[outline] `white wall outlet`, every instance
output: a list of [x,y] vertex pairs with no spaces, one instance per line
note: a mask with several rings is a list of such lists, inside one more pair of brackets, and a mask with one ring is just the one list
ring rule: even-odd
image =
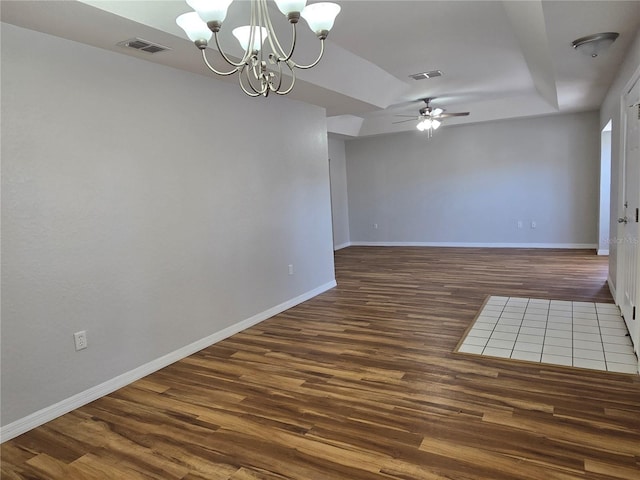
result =
[[288,267],[288,273],[289,275],[293,275],[294,273],[294,266],[293,264],[289,264]]
[[519,220],[518,222],[517,220],[517,227],[518,229],[522,229],[523,227],[523,222]]
[[531,229],[536,229],[537,225],[537,222],[532,220],[531,223]]
[[374,223],[373,226],[374,229],[378,229],[378,224],[376,223]]
[[79,331],[74,333],[75,347],[76,351],[82,350],[87,348],[88,344],[87,343],[87,336],[86,331]]

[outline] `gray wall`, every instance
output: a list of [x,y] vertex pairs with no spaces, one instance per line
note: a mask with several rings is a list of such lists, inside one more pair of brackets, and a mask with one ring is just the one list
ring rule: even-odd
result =
[[330,136],[328,140],[328,146],[330,162],[331,192],[333,228],[334,249],[339,249],[348,246],[350,241],[349,230],[348,202],[346,169],[345,146],[345,141],[334,137]]
[[[420,131],[348,141],[346,146],[351,243],[402,243],[485,244],[569,246],[585,245],[596,246],[598,231],[599,129],[597,112],[443,127],[429,140]],[[531,221],[537,222],[536,229],[531,228]]]
[[[251,99],[240,93],[237,86],[4,24],[2,32],[2,425],[8,424],[237,323],[334,281],[326,123],[324,110],[285,98]],[[75,352],[72,333],[87,330],[89,349]],[[295,275],[288,275],[288,264],[294,264]]]
[[613,240],[609,247],[609,283],[615,293],[618,264],[617,245],[616,239],[621,238],[622,226],[617,223],[617,219],[621,214],[623,201],[621,184],[622,172],[622,159],[624,147],[623,132],[621,127],[623,112],[621,108],[621,99],[626,92],[626,88],[630,87],[629,82],[640,74],[640,33],[639,31],[632,45],[630,46],[624,61],[618,72],[614,81],[605,98],[600,110],[600,127],[604,128],[608,121],[612,120],[611,147],[611,157],[610,236]]

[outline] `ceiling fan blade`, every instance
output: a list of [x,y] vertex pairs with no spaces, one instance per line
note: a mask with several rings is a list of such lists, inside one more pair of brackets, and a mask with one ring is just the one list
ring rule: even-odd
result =
[[418,117],[415,115],[408,115],[396,114],[393,116],[399,117],[416,118]]
[[438,118],[445,118],[454,117],[467,116],[471,113],[469,112],[460,112],[456,113],[443,113],[435,117]]
[[400,124],[415,121],[417,120],[414,118],[411,119],[407,120],[403,120],[395,122],[392,122],[392,124]]

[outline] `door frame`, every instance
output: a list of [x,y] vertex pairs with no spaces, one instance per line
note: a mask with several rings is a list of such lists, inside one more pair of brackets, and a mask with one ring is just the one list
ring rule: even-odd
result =
[[[620,108],[619,123],[620,138],[619,149],[618,182],[618,193],[615,205],[611,205],[611,219],[615,222],[616,228],[616,277],[614,299],[616,305],[620,306],[623,300],[624,292],[624,260],[620,250],[620,242],[624,240],[624,225],[617,223],[617,219],[624,213],[622,208],[626,195],[625,175],[627,164],[627,111],[628,107],[626,98],[628,94],[640,79],[640,68],[639,66],[621,91],[619,104]],[[640,351],[640,339],[635,339],[634,344],[634,350],[637,355]],[[638,281],[636,291],[636,298],[640,300],[640,281]],[[636,265],[636,269],[639,280],[640,280],[640,265]],[[640,355],[639,357],[639,367],[640,365]]]

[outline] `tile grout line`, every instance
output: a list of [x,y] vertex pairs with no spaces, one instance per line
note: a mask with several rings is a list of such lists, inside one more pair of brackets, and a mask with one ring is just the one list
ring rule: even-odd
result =
[[602,337],[602,334],[599,315],[597,307],[595,303],[594,302],[594,307],[596,311],[596,319],[598,326],[598,328],[602,350],[604,360],[605,368],[606,371],[609,371],[609,366],[607,361],[607,357],[604,344],[604,341]]
[[540,363],[544,363],[543,360],[544,350],[545,348],[546,336],[549,323],[549,317],[551,305],[551,301],[549,299],[549,303],[547,305],[547,317],[546,319],[544,332],[543,336],[542,349],[540,353]]
[[[568,366],[574,367],[573,360],[574,359],[573,352],[573,301],[568,301],[570,308],[570,314],[568,324],[569,322],[570,327],[568,330],[570,337],[563,339],[565,341],[563,345],[560,346],[560,348],[565,348],[568,339],[569,343],[568,347],[571,352],[567,357],[572,363]],[[553,326],[559,327],[557,328],[553,329],[563,332],[568,331],[558,326],[561,324],[564,324],[564,322],[556,322]],[[562,310],[557,306],[559,312],[567,312],[567,310]],[[562,318],[567,318],[562,315],[556,315]],[[560,356],[565,357],[565,355],[559,354],[557,355]],[[551,309],[551,301],[550,303],[550,311]]]
[[[505,309],[508,302],[509,297],[507,297],[507,302],[506,300],[505,305],[502,306],[502,310],[501,310],[488,338],[487,338],[483,347],[481,355],[483,355],[485,350],[486,349],[491,338],[499,321],[501,316]],[[484,311],[488,305],[488,301],[483,308],[480,314],[481,315]],[[493,297],[494,296],[489,296],[489,302]]]
[[[495,329],[496,327],[499,322],[502,315],[502,314],[505,310],[509,304],[509,300],[510,301],[512,297],[507,297],[507,300],[504,306],[503,305],[503,310],[502,310],[499,318],[494,327],[494,329],[492,332],[492,336]],[[511,356],[507,357],[510,358],[511,358]],[[514,343],[515,345],[515,340]],[[498,347],[493,347],[496,348]],[[487,342],[488,344],[488,341]]]
[[520,325],[519,325],[515,340],[514,340],[512,349],[509,358],[512,358],[518,339],[526,313],[531,298],[527,298],[527,300],[526,305],[522,314],[522,318],[520,320]]

